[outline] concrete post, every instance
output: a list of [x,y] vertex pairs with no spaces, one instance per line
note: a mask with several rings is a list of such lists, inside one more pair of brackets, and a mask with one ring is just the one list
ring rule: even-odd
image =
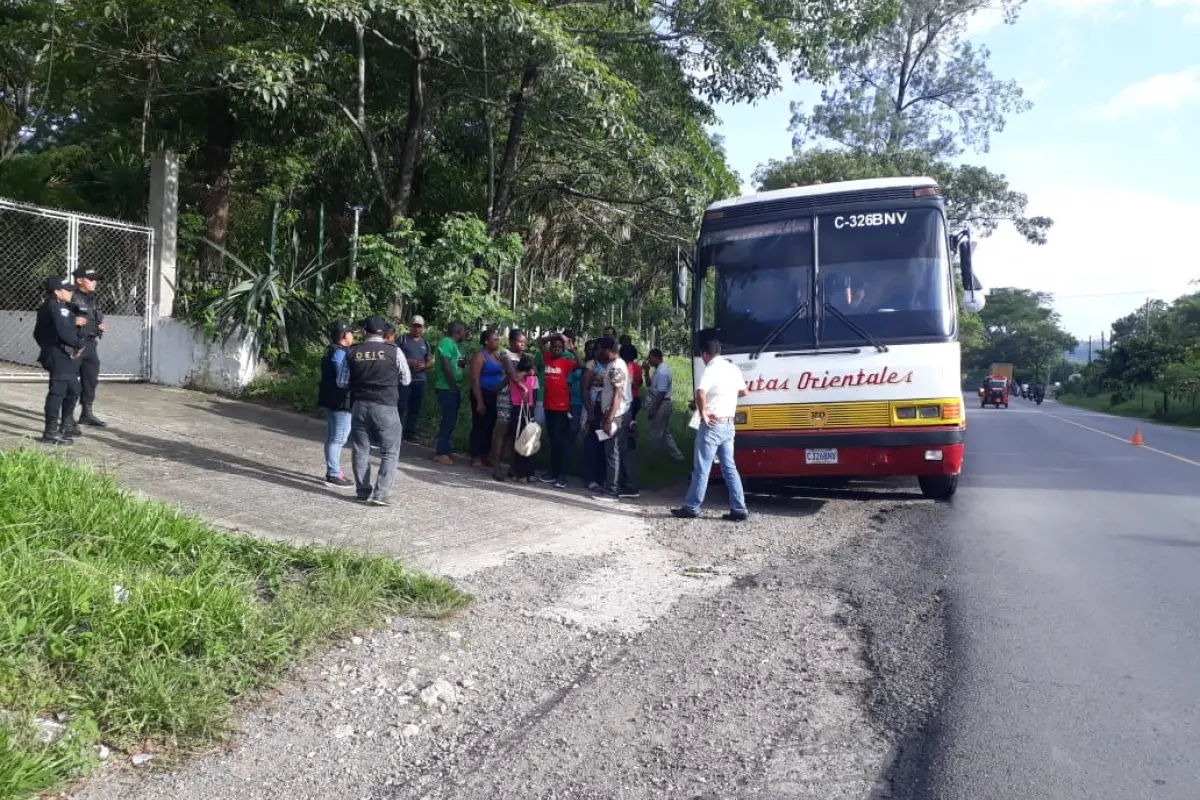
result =
[[155,238],[151,277],[155,303],[155,318],[170,317],[173,312],[176,282],[176,256],[178,230],[179,163],[177,154],[169,151],[154,153],[152,157],[149,206],[149,219]]

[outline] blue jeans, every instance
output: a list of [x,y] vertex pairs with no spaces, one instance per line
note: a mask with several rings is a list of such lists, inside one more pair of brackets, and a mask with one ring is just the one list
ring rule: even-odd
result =
[[683,503],[683,510],[699,513],[705,497],[711,471],[715,458],[719,455],[722,474],[728,490],[731,511],[735,514],[747,514],[743,485],[734,460],[734,428],[732,423],[726,422],[710,425],[702,420],[695,439],[693,467],[691,482]]
[[414,381],[407,387],[400,386],[398,408],[403,428],[404,440],[411,442],[416,440],[419,418],[423,399],[426,389],[426,380]]
[[326,463],[326,477],[336,477],[342,474],[340,462],[341,456],[341,451],[347,443],[351,429],[352,413],[348,410],[325,409],[327,427],[324,448]]
[[451,452],[451,439],[457,423],[461,401],[461,396],[458,390],[437,389],[437,397],[441,413],[441,417],[436,444],[436,456],[449,456]]

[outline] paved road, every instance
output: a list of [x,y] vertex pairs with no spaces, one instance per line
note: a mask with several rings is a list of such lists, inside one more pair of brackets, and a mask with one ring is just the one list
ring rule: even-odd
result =
[[1140,424],[1147,448],[1128,445],[1135,422],[1048,403],[1039,408],[1018,400],[1009,410],[976,411],[971,415],[967,474],[940,530],[945,548],[951,655],[950,683],[944,708],[925,743],[923,776],[913,788],[915,797],[959,800],[1061,798],[1197,798],[1200,789],[1200,432]]

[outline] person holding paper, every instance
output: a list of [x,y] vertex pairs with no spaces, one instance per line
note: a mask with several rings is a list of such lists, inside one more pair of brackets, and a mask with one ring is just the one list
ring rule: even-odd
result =
[[637,497],[636,487],[627,485],[628,476],[622,464],[627,442],[628,413],[632,398],[630,377],[627,365],[618,355],[618,344],[614,338],[606,336],[600,339],[596,347],[597,359],[604,364],[604,375],[601,389],[600,410],[601,416],[596,434],[603,444],[606,466],[604,483],[594,496],[598,500],[615,501],[623,497],[628,498]]
[[747,520],[748,516],[743,487],[735,462],[734,445],[734,420],[738,399],[748,394],[740,368],[721,356],[721,347],[717,330],[709,328],[699,332],[698,337],[702,359],[706,365],[695,391],[695,400],[699,424],[695,440],[691,483],[681,507],[670,511],[674,517],[688,519],[699,518],[714,461],[719,455],[722,474],[728,490],[731,511],[723,516],[725,520],[739,522]]

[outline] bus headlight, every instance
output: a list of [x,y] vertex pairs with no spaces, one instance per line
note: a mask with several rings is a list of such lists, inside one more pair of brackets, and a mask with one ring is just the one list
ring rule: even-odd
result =
[[734,425],[746,425],[748,417],[746,412],[742,411],[737,411],[734,416]]
[[917,408],[914,406],[906,406],[904,407],[897,407],[895,410],[896,418],[903,420],[917,419]]
[[941,406],[937,405],[926,405],[919,408],[919,417],[922,419],[940,419],[942,414]]

